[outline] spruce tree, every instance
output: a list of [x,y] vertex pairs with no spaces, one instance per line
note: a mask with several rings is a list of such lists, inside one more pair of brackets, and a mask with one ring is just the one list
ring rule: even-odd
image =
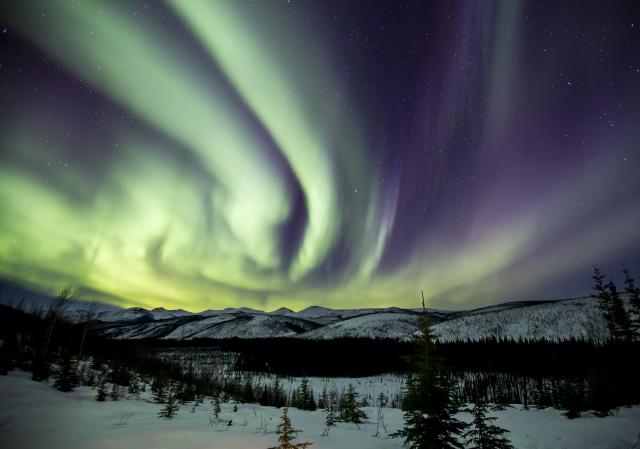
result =
[[336,389],[332,388],[326,399],[326,404],[325,431],[323,432],[323,436],[328,435],[330,428],[336,426],[338,419],[338,393]]
[[357,398],[357,394],[352,384],[349,384],[346,392],[343,396],[340,406],[340,419],[343,421],[358,424],[363,422],[363,420],[367,418],[366,414],[358,407]]
[[78,385],[77,366],[75,361],[68,351],[67,352],[62,359],[62,363],[54,381],[54,387],[63,392],[71,392]]
[[165,403],[167,399],[167,381],[163,376],[159,376],[154,378],[151,386],[152,396],[155,402],[160,403]]
[[465,432],[463,436],[468,449],[512,449],[513,447],[510,442],[505,436],[508,431],[492,423],[498,418],[487,416],[488,406],[484,398],[480,394],[476,394],[474,407],[470,411],[472,415],[471,427]]
[[258,401],[260,405],[265,406],[271,406],[275,403],[274,402],[272,391],[270,387],[266,384],[264,384],[261,389],[259,395],[259,399]]
[[405,398],[403,404],[405,423],[404,428],[391,436],[398,437],[404,437],[406,446],[412,449],[462,449],[463,447],[458,438],[465,429],[466,425],[454,416],[459,410],[458,404],[453,395],[454,383],[450,380],[445,378],[439,373],[440,363],[435,354],[435,346],[430,329],[423,296],[423,313],[420,323],[420,332],[414,338],[419,351],[410,361],[411,371],[407,377]]
[[252,384],[250,379],[247,379],[242,389],[241,402],[246,404],[255,402],[255,397]]
[[159,417],[168,419],[172,419],[178,411],[180,407],[177,403],[176,400],[175,390],[171,389],[172,390],[168,393],[166,402],[163,408],[158,414]]
[[[300,385],[296,391],[294,391],[294,396],[292,396],[292,405],[302,410],[306,410],[311,411],[316,410],[316,403],[311,390],[309,386],[308,378],[302,378]],[[295,396],[295,400],[293,399]]]
[[138,376],[134,374],[130,379],[128,389],[128,394],[136,398],[137,399],[139,399],[141,392],[141,388]]
[[117,401],[120,397],[120,386],[117,384],[113,383],[112,386],[111,393],[110,391],[110,396],[113,401]]
[[591,297],[598,299],[601,312],[606,322],[608,331],[611,339],[614,339],[616,335],[616,328],[612,310],[611,298],[607,286],[604,282],[605,275],[602,275],[598,267],[594,267],[592,278],[594,280],[594,284],[592,288],[594,292]]
[[101,402],[106,400],[107,396],[106,385],[103,379],[99,384],[99,385],[96,397],[96,401],[100,401]]
[[299,432],[293,428],[290,418],[288,416],[288,407],[284,407],[280,427],[280,434],[278,440],[278,446],[270,449],[303,449],[308,447],[312,445],[310,442],[292,443],[295,438],[295,434]]
[[321,394],[317,404],[318,408],[322,409],[326,409],[327,408],[328,398],[328,393],[325,385]]
[[634,334],[636,339],[640,338],[640,289],[635,285],[635,281],[628,270],[623,266],[623,273],[625,277],[625,291],[628,296],[630,307],[634,314],[631,325]]
[[631,325],[627,311],[614,283],[610,280],[607,287],[609,293],[611,308],[611,314],[614,325],[614,338],[617,340],[631,340]]
[[218,392],[216,392],[213,399],[213,415],[216,421],[219,419],[219,416],[221,412],[221,407],[220,396]]
[[286,405],[286,398],[283,390],[277,378],[274,382],[272,392],[273,390],[273,404],[276,408],[280,408]]

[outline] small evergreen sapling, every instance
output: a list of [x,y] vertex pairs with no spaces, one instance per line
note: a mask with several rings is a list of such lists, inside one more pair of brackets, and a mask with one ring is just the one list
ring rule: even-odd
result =
[[322,436],[327,436],[331,428],[337,425],[338,419],[338,391],[333,387],[326,400],[326,406],[325,429]]
[[216,392],[213,399],[212,404],[213,402],[213,406],[212,413],[216,424],[218,422],[221,411],[221,407],[220,396],[218,392]]
[[299,433],[299,430],[295,430],[292,426],[291,420],[288,416],[288,407],[284,407],[280,427],[280,434],[278,440],[278,446],[269,449],[303,449],[312,445],[312,442],[293,443],[296,433]]
[[167,419],[172,419],[178,411],[180,407],[176,400],[175,390],[174,392],[173,388],[169,393],[165,404],[161,411],[158,414],[159,417]]
[[160,403],[165,403],[167,400],[167,380],[162,376],[158,377],[155,377],[152,382],[151,386],[152,396],[155,402]]
[[117,401],[120,397],[121,396],[120,391],[120,386],[114,383],[112,385],[111,393],[110,391],[110,396],[113,401]]
[[106,400],[107,396],[106,385],[104,380],[100,381],[99,386],[97,391],[96,400],[97,401],[101,402]]
[[488,408],[486,401],[480,394],[477,394],[474,406],[470,411],[473,417],[470,428],[465,432],[463,436],[467,445],[467,449],[513,449],[513,447],[505,435],[508,431],[492,423],[498,418],[487,416]]
[[128,390],[128,394],[136,398],[137,399],[139,399],[141,392],[141,388],[138,376],[137,375],[133,375],[130,380],[129,383]]

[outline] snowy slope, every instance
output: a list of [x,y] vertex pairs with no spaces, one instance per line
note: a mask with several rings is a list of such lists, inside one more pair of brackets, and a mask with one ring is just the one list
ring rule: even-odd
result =
[[441,341],[475,341],[491,338],[519,340],[533,339],[538,340],[557,341],[568,340],[572,338],[580,340],[588,339],[595,340],[604,340],[607,335],[606,325],[596,300],[588,298],[520,305],[516,303],[510,303],[502,307],[492,307],[459,314],[449,320],[433,325],[434,335]]
[[335,322],[305,333],[300,337],[311,339],[331,339],[343,337],[377,338],[392,339],[402,339],[414,332],[417,328],[420,319],[419,314],[410,312],[398,313],[386,312],[388,313],[373,313],[361,315]]
[[293,336],[316,328],[318,325],[312,322],[293,317],[260,313],[250,313],[238,312],[230,313],[222,312],[217,314],[205,315],[193,315],[162,320],[156,320],[152,319],[120,322],[96,323],[95,328],[100,334],[117,339],[137,339],[152,338],[188,340],[198,338],[264,338]]

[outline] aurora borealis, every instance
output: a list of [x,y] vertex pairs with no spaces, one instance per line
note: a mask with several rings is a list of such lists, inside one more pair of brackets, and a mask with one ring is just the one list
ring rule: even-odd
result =
[[507,300],[580,296],[589,292],[591,265],[613,273],[621,261],[640,276],[640,13],[636,2],[502,2],[194,1],[146,2],[35,1],[3,2],[0,12],[0,277],[42,292],[73,284],[81,297],[127,306],[182,308],[193,311],[234,306],[299,309],[313,304],[334,307],[392,306],[415,307],[421,289],[432,307],[463,308]]

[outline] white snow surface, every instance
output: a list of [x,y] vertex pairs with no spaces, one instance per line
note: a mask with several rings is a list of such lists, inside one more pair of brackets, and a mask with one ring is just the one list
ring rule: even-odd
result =
[[[232,411],[232,404],[223,404],[221,418],[225,421],[214,426],[210,425],[210,397],[191,414],[191,405],[183,405],[173,420],[157,418],[162,405],[150,402],[147,396],[136,399],[100,402],[94,400],[95,392],[87,387],[80,387],[70,393],[59,392],[47,384],[31,381],[26,373],[15,371],[6,376],[0,376],[0,448],[5,449],[99,449],[107,448],[124,449],[264,449],[275,446],[277,441],[276,427],[280,420],[281,410],[250,404],[240,404],[236,413]],[[515,407],[496,412],[497,424],[511,432],[507,435],[516,449],[617,449],[638,447],[640,427],[640,406],[621,408],[616,415],[603,418],[587,417],[570,420],[554,409],[533,410],[525,411]],[[297,437],[296,442],[311,441],[314,449],[352,449],[356,447],[371,449],[399,449],[403,447],[403,440],[391,438],[383,432],[380,437],[374,437],[376,426],[376,409],[366,406],[365,411],[370,418],[358,427],[352,424],[339,423],[326,437],[321,436],[324,429],[324,411],[311,412],[289,409],[294,428],[301,430]],[[402,411],[385,407],[383,411],[388,433],[394,432],[403,426]],[[470,421],[467,413],[460,413],[461,420]],[[233,426],[225,425],[231,419]],[[261,423],[266,422],[266,432]]]

